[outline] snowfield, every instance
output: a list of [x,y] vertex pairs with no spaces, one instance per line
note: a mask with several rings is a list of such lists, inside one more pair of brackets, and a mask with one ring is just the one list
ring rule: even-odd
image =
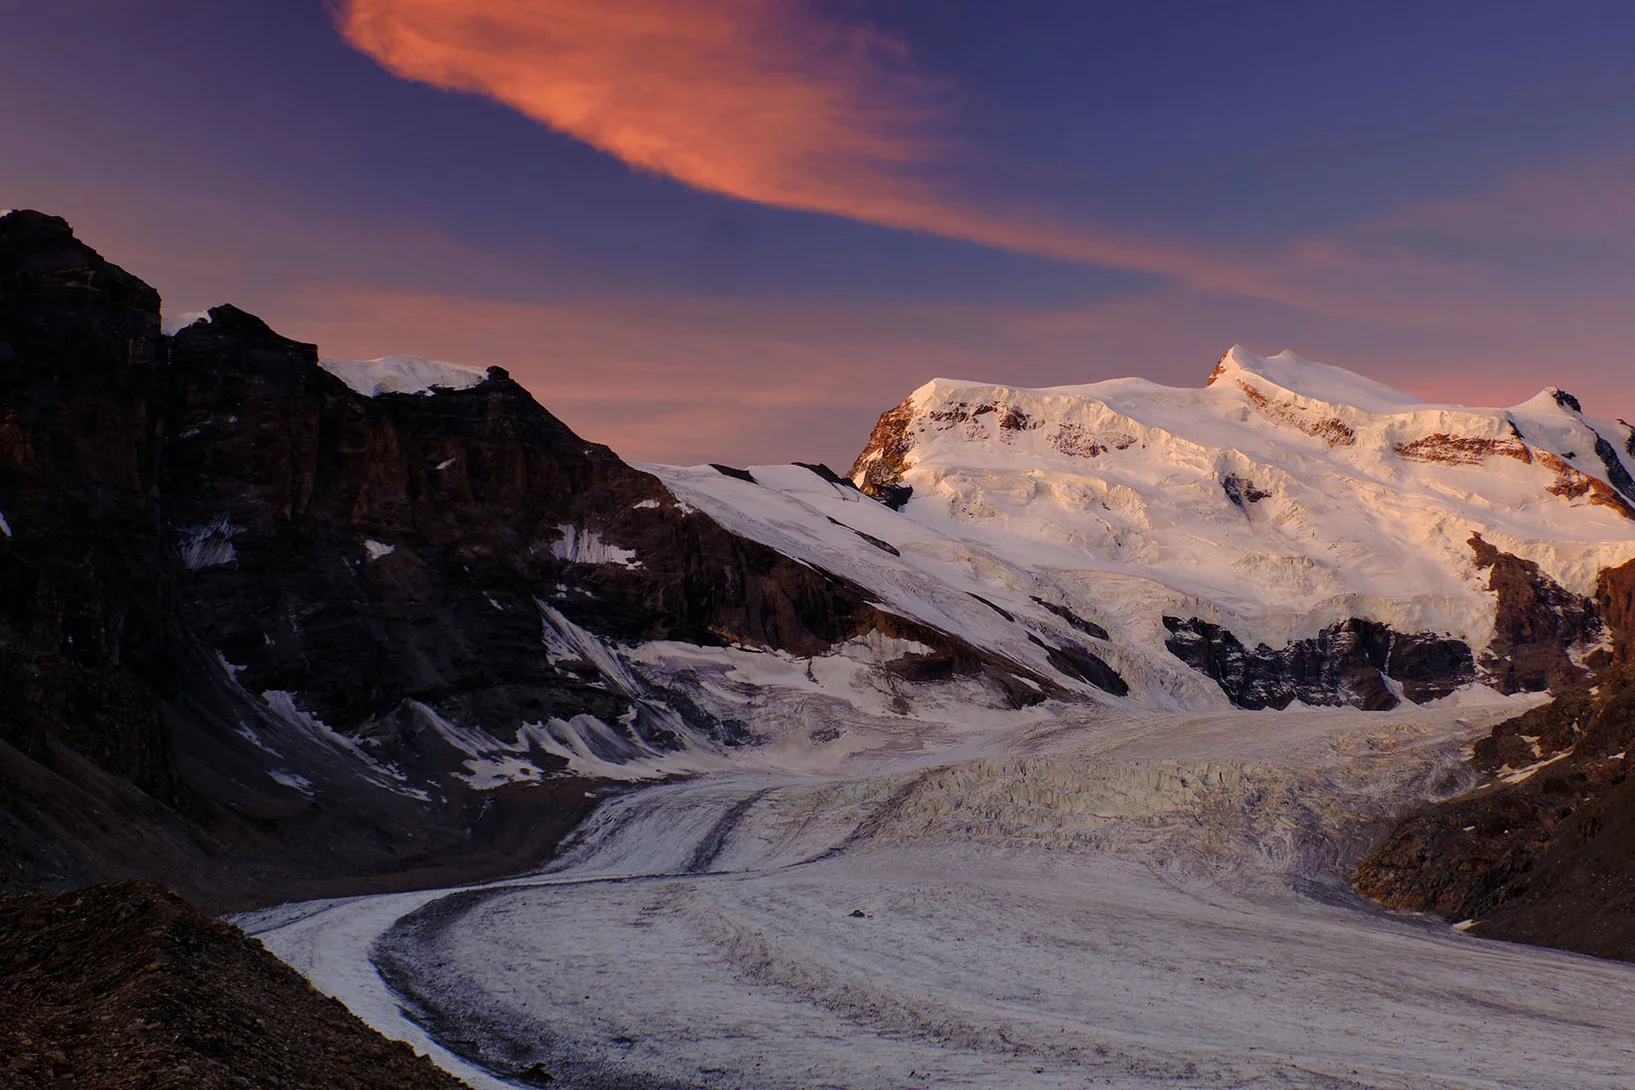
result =
[[408,1039],[481,1087],[540,1064],[564,1086],[849,1087],[1462,1087],[1625,1087],[1635,1058],[1635,967],[1471,938],[1437,921],[1385,915],[1349,892],[1348,868],[1385,819],[1412,799],[1457,789],[1465,744],[1517,704],[1452,701],[1385,714],[1336,710],[1121,717],[1020,728],[956,764],[864,757],[850,775],[723,774],[641,788],[606,802],[548,872],[487,887],[288,906],[239,920],[268,946],[385,1033]]

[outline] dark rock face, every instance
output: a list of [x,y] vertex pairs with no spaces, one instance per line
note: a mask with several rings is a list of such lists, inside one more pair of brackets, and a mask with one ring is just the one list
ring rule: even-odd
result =
[[0,513],[10,531],[0,534],[0,668],[8,678],[0,740],[39,753],[53,712],[70,712],[63,704],[74,701],[102,723],[84,727],[83,752],[117,768],[161,799],[176,801],[167,734],[158,725],[156,694],[132,691],[114,672],[126,666],[156,680],[160,694],[173,687],[167,605],[171,577],[160,560],[162,532],[154,494],[160,449],[155,427],[163,409],[151,396],[166,359],[155,292],[74,241],[64,220],[21,211],[0,219],[0,358]]
[[1109,634],[1104,627],[1081,616],[1067,607],[1049,602],[1037,596],[1030,596],[1031,600],[1079,631],[1100,640],[1109,640]]
[[710,463],[711,467],[721,474],[753,484],[757,483],[751,473],[746,470],[715,463]]
[[486,707],[488,727],[598,706],[615,720],[628,709],[579,674],[552,667],[539,638],[538,597],[581,628],[619,640],[673,639],[715,645],[736,642],[812,654],[874,626],[874,608],[861,591],[684,512],[660,482],[572,433],[511,380],[494,376],[470,390],[362,398],[316,366],[315,348],[285,340],[242,312],[218,307],[210,320],[179,332],[173,352],[163,490],[170,530],[181,552],[205,553],[182,574],[184,627],[231,664],[245,689],[296,692],[301,707],[343,732],[391,711],[407,694],[441,713],[456,710],[446,697]]
[[1595,450],[1606,469],[1609,481],[1626,499],[1635,500],[1635,480],[1625,467],[1615,447],[1606,439],[1597,432]]
[[1047,658],[1053,667],[1065,674],[1117,696],[1127,695],[1130,687],[1118,673],[1098,656],[1086,649],[1072,645],[1058,647],[1047,647]]
[[1614,663],[1620,665],[1635,661],[1635,560],[1616,568],[1603,570],[1598,579],[1596,605],[1601,618],[1609,633]]
[[828,483],[856,491],[856,485],[848,478],[842,477],[833,471],[830,467],[823,463],[812,463],[796,462],[791,464],[807,469]]
[[[362,397],[318,366],[315,346],[284,339],[253,316],[226,306],[168,339],[160,334],[158,295],[77,240],[63,220],[24,211],[0,218],[0,669],[0,876],[10,885],[64,884],[137,873],[161,874],[219,909],[277,897],[472,880],[539,860],[595,800],[571,777],[477,791],[458,779],[466,754],[449,742],[444,724],[477,730],[526,751],[520,725],[594,715],[613,756],[627,746],[672,747],[682,727],[730,744],[748,740],[742,724],[714,721],[683,694],[634,686],[578,655],[549,650],[541,627],[607,646],[655,639],[773,648],[807,656],[872,630],[911,630],[938,655],[1021,700],[1052,688],[948,634],[883,613],[862,589],[730,532],[679,504],[660,482],[568,430],[498,368],[470,390]],[[529,758],[546,773],[563,762],[534,747]]]
[[1548,703],[1498,725],[1472,748],[1471,775],[1481,781],[1477,789],[1410,814],[1360,863],[1354,878],[1360,891],[1388,907],[1435,912],[1451,920],[1477,920],[1476,934],[1635,961],[1635,785],[1629,781],[1629,754],[1635,745],[1635,561],[1601,573],[1596,601],[1612,640],[1612,664],[1589,682],[1570,688]]
[[1284,709],[1296,699],[1313,706],[1350,706],[1368,710],[1390,710],[1400,702],[1384,679],[1398,681],[1406,698],[1418,703],[1444,696],[1476,678],[1471,651],[1463,642],[1427,633],[1403,635],[1378,622],[1356,619],[1336,623],[1310,639],[1295,641],[1280,650],[1262,644],[1248,650],[1231,631],[1196,618],[1165,617],[1162,622],[1171,634],[1165,645],[1174,656],[1215,680],[1235,706],[1251,710]]
[[850,531],[862,540],[874,547],[894,556],[901,556],[901,552],[896,547],[881,539],[849,526],[832,517],[828,517],[829,522]]
[[1496,595],[1495,636],[1481,657],[1480,667],[1486,681],[1505,694],[1567,688],[1584,680],[1584,670],[1573,663],[1568,650],[1578,644],[1594,643],[1601,638],[1602,626],[1593,601],[1568,591],[1542,573],[1537,564],[1497,550],[1476,534],[1469,540],[1478,570],[1489,570],[1489,589]]
[[1579,689],[1499,726],[1476,746],[1472,766],[1485,780],[1480,788],[1406,817],[1358,866],[1355,878],[1359,891],[1388,907],[1434,912],[1450,920],[1476,920],[1475,933],[1489,937],[1557,947],[1635,961],[1635,784],[1629,782],[1627,752],[1635,746],[1635,675],[1627,665],[1602,678],[1598,690]]

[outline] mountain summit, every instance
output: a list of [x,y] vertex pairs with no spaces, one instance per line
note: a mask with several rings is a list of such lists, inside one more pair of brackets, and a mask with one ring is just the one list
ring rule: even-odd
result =
[[[1201,389],[1170,388],[1136,378],[1037,390],[936,378],[881,416],[848,481],[890,509],[846,507],[846,489],[751,466],[759,490],[688,471],[655,469],[675,491],[746,533],[792,548],[798,535],[808,561],[846,574],[905,612],[925,617],[959,600],[910,585],[928,579],[1045,624],[1057,607],[1092,621],[1107,635],[1095,648],[1148,706],[1207,706],[1206,674],[1244,708],[1305,703],[1389,707],[1400,698],[1431,700],[1478,681],[1504,693],[1540,691],[1580,676],[1604,640],[1592,600],[1600,573],[1635,558],[1635,434],[1627,424],[1590,417],[1572,395],[1552,389],[1511,410],[1428,404],[1361,376],[1285,353],[1265,359],[1237,346],[1223,356]],[[959,631],[983,630],[1017,659],[1047,665],[1048,649],[1026,647],[1030,632],[995,623],[993,612],[960,604]],[[824,525],[832,519],[894,547],[886,556]]]

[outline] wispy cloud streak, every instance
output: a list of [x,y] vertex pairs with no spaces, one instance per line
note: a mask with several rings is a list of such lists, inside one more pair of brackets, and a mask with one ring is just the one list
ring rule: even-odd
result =
[[627,163],[700,189],[763,204],[820,213],[1057,258],[1207,278],[1207,261],[1187,250],[981,207],[947,183],[958,145],[942,136],[955,94],[951,84],[920,69],[906,46],[873,28],[830,19],[797,0],[339,0],[335,20],[346,41],[400,77],[491,98]]
[[1316,310],[1351,311],[1359,304],[1351,285],[1358,260],[1321,238],[1286,253],[1231,253],[1072,222],[1062,215],[974,200],[957,186],[961,162],[976,153],[947,137],[957,93],[951,83],[922,70],[905,45],[868,26],[828,18],[801,0],[337,0],[336,22],[346,41],[399,77],[490,98],[636,167],[711,192],[768,205],[827,214],[1058,259],[1139,271],[1230,294]]

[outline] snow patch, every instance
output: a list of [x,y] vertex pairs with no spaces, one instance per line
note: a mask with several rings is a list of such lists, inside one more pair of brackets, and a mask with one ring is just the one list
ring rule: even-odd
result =
[[364,546],[369,561],[378,560],[394,552],[396,546],[380,542],[374,539],[365,539]]
[[[452,723],[425,705],[411,701],[410,706],[450,746],[465,756],[465,772],[455,775],[474,790],[484,791],[519,782],[537,782],[550,774],[530,756],[537,751],[560,757],[578,756],[597,763],[588,747],[575,748],[564,744],[563,738],[576,736],[576,728],[553,720],[546,724],[524,724],[514,742],[505,742],[481,730]],[[628,781],[646,777],[626,766],[616,778]],[[593,721],[604,734],[609,728],[589,715],[574,718]],[[583,766],[572,769],[583,774]]]
[[241,723],[235,730],[236,734],[252,745],[270,754],[276,758],[282,759],[283,754],[272,746],[268,745],[258,732],[246,724]]
[[209,324],[211,320],[208,311],[193,311],[174,315],[163,315],[161,322],[161,332],[167,336],[174,336],[182,329],[201,322]]
[[[1567,750],[1554,756],[1516,770],[1500,777],[1500,782],[1507,784],[1515,784],[1523,782],[1531,778],[1539,771],[1571,755],[1572,750]],[[1536,753],[1537,746],[1535,741],[1533,747]]]
[[377,786],[422,801],[430,801],[430,794],[423,789],[411,786],[401,771],[392,766],[381,763],[363,749],[357,741],[339,733],[315,716],[299,708],[292,692],[279,690],[267,690],[260,697],[273,713],[286,723],[302,730],[310,736],[362,762],[367,768],[366,778]]
[[562,537],[551,545],[552,554],[558,558],[575,563],[598,564],[614,564],[629,568],[640,567],[635,551],[623,548],[604,542],[599,532],[568,525],[561,525],[557,528]]
[[322,368],[342,381],[355,392],[367,397],[373,397],[385,394],[428,394],[436,390],[464,390],[477,386],[486,379],[486,369],[473,367],[406,355],[390,355],[376,359],[363,361],[320,359],[319,363]]
[[283,770],[273,769],[268,771],[269,777],[281,785],[295,789],[310,797],[314,792],[311,781],[305,777],[295,773]]
[[9,523],[6,519],[3,513],[0,513],[0,534],[8,538],[12,537],[12,531]]

